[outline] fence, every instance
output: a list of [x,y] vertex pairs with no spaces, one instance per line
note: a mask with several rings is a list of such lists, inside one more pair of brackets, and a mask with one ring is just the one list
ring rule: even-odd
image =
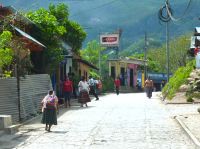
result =
[[[51,82],[49,75],[45,74],[40,74],[36,75],[27,75],[24,77],[20,78],[20,103],[21,111],[20,109],[21,118],[24,120],[28,119],[38,113],[40,109],[40,103],[42,98],[46,95],[48,90],[53,88],[52,87]],[[17,86],[17,79],[15,78],[7,78],[5,79],[0,79],[0,115],[12,115],[12,121],[15,123],[19,121],[18,99]]]

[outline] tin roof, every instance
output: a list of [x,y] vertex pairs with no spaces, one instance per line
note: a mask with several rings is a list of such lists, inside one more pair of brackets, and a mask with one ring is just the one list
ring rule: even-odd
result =
[[46,46],[41,43],[31,36],[18,28],[12,25],[11,25],[15,30],[23,36],[36,43],[41,46],[46,48]]
[[195,31],[194,35],[196,36],[200,36],[200,27],[195,27]]
[[145,60],[138,59],[124,58],[122,59],[110,59],[107,61],[117,61],[126,63],[131,64],[144,65],[145,65]]
[[85,60],[84,60],[80,58],[78,59],[74,59],[77,60],[79,62],[80,62],[87,65],[88,66],[94,69],[99,70],[99,68],[98,68],[94,65]]
[[200,36],[192,36],[191,38],[191,42],[190,49],[194,49],[196,46],[200,46]]

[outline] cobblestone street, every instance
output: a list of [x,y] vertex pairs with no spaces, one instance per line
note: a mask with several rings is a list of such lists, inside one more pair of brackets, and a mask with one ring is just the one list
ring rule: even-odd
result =
[[[187,104],[183,105],[164,105],[154,93],[152,99],[146,98],[144,93],[133,94],[120,94],[119,96],[112,94],[100,97],[100,101],[92,101],[87,108],[80,108],[79,105],[75,105],[64,113],[61,113],[58,121],[58,125],[52,127],[52,132],[44,132],[44,126],[38,122],[27,125],[21,128],[19,133],[6,145],[6,136],[4,137],[5,141],[2,148],[10,148],[25,149],[66,149],[145,149],[195,149],[194,145],[178,124],[173,117],[182,113],[193,113],[199,105],[191,105]],[[172,110],[176,107],[176,110]]]

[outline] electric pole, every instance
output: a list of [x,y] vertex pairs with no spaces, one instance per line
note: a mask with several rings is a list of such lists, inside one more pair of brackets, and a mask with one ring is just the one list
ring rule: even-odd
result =
[[169,54],[169,22],[166,22],[166,49],[167,59],[166,57],[167,65],[167,82],[169,82],[169,70],[170,72],[169,67],[170,62],[168,61],[170,61]]
[[[169,60],[170,60],[169,57],[169,22],[170,20],[166,22],[166,51],[167,57],[166,55],[167,67],[167,82],[169,82],[169,70],[170,72],[169,67],[169,63],[170,65]],[[170,4],[169,3],[168,0],[166,0],[166,2],[167,6],[166,7]],[[171,18],[169,16],[168,10],[167,13],[167,18]]]
[[171,20],[171,11],[172,11],[169,4],[169,0],[166,0],[165,3],[166,4],[162,7],[160,9],[158,14],[159,18],[162,22],[166,23],[166,61],[167,77],[167,82],[169,82],[169,77],[170,69],[169,65],[170,65],[169,46],[169,23]]
[[145,30],[145,41],[144,54],[144,62],[145,60],[144,67],[144,76],[146,81],[147,77],[147,34]]

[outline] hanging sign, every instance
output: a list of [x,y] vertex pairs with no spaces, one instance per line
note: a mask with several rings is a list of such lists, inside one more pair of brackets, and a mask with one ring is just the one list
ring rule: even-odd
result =
[[119,34],[103,34],[105,35],[100,35],[100,43],[102,46],[111,47],[115,47],[119,46]]

